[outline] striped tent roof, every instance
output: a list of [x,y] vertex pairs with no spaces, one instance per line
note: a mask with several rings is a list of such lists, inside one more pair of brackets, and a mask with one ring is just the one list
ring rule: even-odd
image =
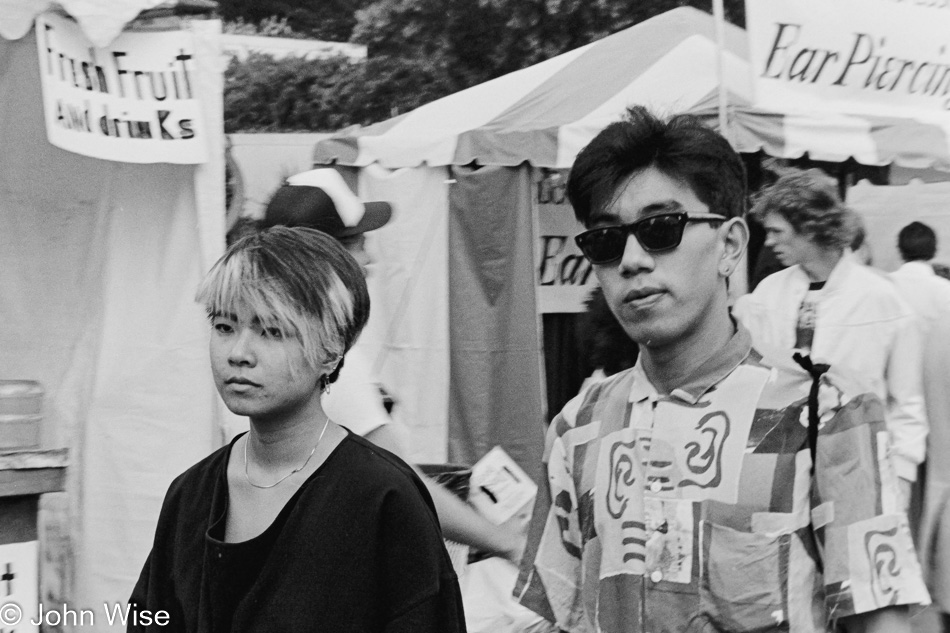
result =
[[[717,83],[715,27],[712,15],[683,6],[588,45],[443,98],[392,119],[368,127],[347,129],[315,145],[315,163],[363,166],[375,163],[390,168],[476,163],[511,166],[527,162],[540,167],[568,168],[580,149],[603,127],[619,118],[626,107],[638,103],[664,113],[692,112],[717,125]],[[881,165],[894,162],[911,168],[934,167],[950,171],[950,116],[930,122],[905,118],[770,112],[752,107],[752,85],[746,31],[727,24],[722,70],[729,100],[729,133],[737,149],[746,153],[761,150],[776,157],[795,158],[807,153],[816,160],[841,161],[851,157],[864,164]]]

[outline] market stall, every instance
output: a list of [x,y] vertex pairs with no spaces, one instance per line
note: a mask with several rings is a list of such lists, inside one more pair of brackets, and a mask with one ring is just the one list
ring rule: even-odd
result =
[[378,351],[377,365],[385,381],[403,400],[418,437],[445,438],[445,459],[470,464],[495,444],[502,444],[528,472],[536,475],[545,410],[542,315],[578,311],[593,279],[570,239],[577,229],[564,196],[564,176],[578,151],[604,126],[620,117],[627,105],[642,104],[665,113],[691,112],[718,125],[720,83],[717,56],[721,54],[729,137],[740,152],[761,152],[778,157],[840,161],[851,158],[863,164],[950,168],[948,126],[910,118],[770,111],[754,108],[746,32],[727,24],[721,49],[717,44],[712,16],[692,8],[678,8],[586,46],[444,98],[379,124],[344,132],[315,144],[314,164],[333,164],[353,172],[362,195],[395,200],[396,218],[371,238],[380,260],[376,271],[381,300],[374,307],[376,321],[367,334]]
[[[173,477],[220,444],[223,415],[208,371],[205,316],[192,299],[198,279],[224,249],[222,70],[218,48],[219,21],[163,13],[167,18],[126,24],[156,0],[111,2],[107,16],[95,13],[88,2],[61,0],[56,11],[42,13],[51,2],[7,1],[0,19],[0,220],[0,362],[0,378],[37,380],[45,391],[40,447],[69,450],[65,492],[44,496],[40,510],[40,598],[47,607],[89,608],[102,615],[103,605],[124,604],[148,552],[162,498]],[[162,81],[175,102],[157,99]],[[104,618],[96,621],[95,631],[111,628]]]

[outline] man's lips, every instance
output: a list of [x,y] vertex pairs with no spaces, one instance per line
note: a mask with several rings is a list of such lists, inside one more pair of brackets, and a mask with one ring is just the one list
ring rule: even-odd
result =
[[643,288],[633,289],[625,294],[623,299],[624,303],[632,303],[634,304],[647,302],[652,299],[656,298],[666,291],[653,287],[645,287]]
[[237,377],[233,377],[226,380],[224,384],[233,385],[241,385],[259,387],[261,386],[257,383],[256,383],[245,378]]

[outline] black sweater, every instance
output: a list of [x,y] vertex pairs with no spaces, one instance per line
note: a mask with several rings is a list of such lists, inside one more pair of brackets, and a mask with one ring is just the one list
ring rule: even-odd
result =
[[168,611],[168,623],[164,626],[129,623],[128,631],[194,632],[255,632],[464,633],[465,626],[458,583],[444,544],[430,496],[416,474],[397,457],[350,433],[286,504],[272,524],[261,535],[241,543],[223,543],[228,497],[226,471],[232,442],[189,469],[172,483],[160,514],[153,547],[130,600],[133,613]]

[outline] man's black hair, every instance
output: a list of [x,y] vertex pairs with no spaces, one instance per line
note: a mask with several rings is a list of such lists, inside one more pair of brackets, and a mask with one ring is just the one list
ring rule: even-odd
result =
[[904,261],[927,261],[935,257],[937,246],[936,234],[928,225],[915,221],[902,228],[898,236],[898,249]]
[[675,115],[665,121],[641,106],[632,106],[622,120],[608,125],[580,152],[570,172],[566,190],[577,219],[587,227],[616,199],[619,186],[634,173],[649,167],[655,167],[669,177],[684,180],[700,200],[709,207],[709,212],[731,217],[741,217],[745,214],[747,198],[746,172],[741,158],[721,135],[702,124],[700,120],[690,115]]

